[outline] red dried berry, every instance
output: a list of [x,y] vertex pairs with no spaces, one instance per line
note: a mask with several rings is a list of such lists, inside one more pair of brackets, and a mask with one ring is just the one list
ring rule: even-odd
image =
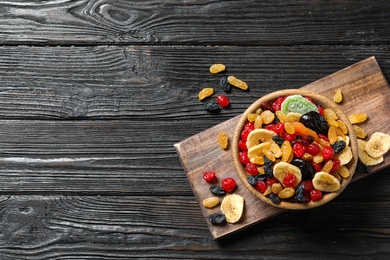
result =
[[324,159],[324,160],[328,160],[332,159],[334,155],[334,151],[332,147],[330,146],[325,146],[323,150],[322,151],[322,155]]
[[216,99],[217,103],[222,107],[226,107],[230,105],[230,102],[228,98],[224,95],[218,95]]
[[261,108],[264,112],[265,110],[269,110],[273,112],[275,111],[273,111],[272,102],[270,101],[268,101],[266,102],[261,105]]
[[284,124],[283,122],[279,122],[274,126],[273,130],[276,134],[281,135],[284,129]]
[[252,130],[253,129],[248,128],[244,128],[241,133],[240,135],[241,139],[246,141],[249,134]]
[[255,176],[259,173],[256,165],[250,162],[248,164],[247,162],[245,169],[250,175]]
[[267,178],[266,179],[266,184],[271,187],[272,187],[273,184],[278,183],[279,183],[278,179],[277,179],[274,177],[269,177]]
[[312,201],[318,201],[322,199],[322,192],[318,190],[314,189],[310,191],[310,196]]
[[296,142],[293,146],[292,148],[293,152],[295,155],[295,156],[299,158],[302,157],[306,150],[305,146],[302,143]]
[[284,131],[283,131],[282,135],[283,139],[290,142],[294,140],[296,137],[296,135],[294,134],[290,134]]
[[221,183],[221,185],[222,189],[229,193],[235,190],[236,186],[236,181],[232,178],[224,178]]
[[248,149],[246,145],[246,140],[240,139],[238,143],[238,145],[240,149],[240,150],[244,151],[248,151]]
[[239,153],[239,159],[241,163],[245,165],[251,162],[250,161],[250,160],[248,156],[248,153],[244,151],[240,152]]
[[329,139],[327,138],[328,137],[322,134],[318,134],[318,137],[328,142],[329,142]]
[[310,191],[314,189],[313,184],[311,180],[305,180],[301,182],[303,183],[302,184],[304,188],[304,191]]
[[267,190],[267,186],[266,182],[262,181],[257,181],[254,186],[255,189],[260,192],[263,193]]
[[324,108],[322,106],[318,105],[317,106],[319,114],[322,114],[320,115],[324,116]]
[[297,177],[293,174],[291,173],[287,173],[284,178],[283,181],[283,185],[286,187],[294,187],[294,185],[295,185],[297,181]]
[[306,150],[310,155],[315,156],[319,154],[321,150],[320,146],[319,145],[315,143],[313,143],[309,144],[306,148]]
[[334,159],[332,160],[333,164],[331,171],[332,172],[334,172],[338,170],[341,164],[340,160],[336,159]]
[[317,172],[319,172],[321,170],[322,166],[322,164],[320,163],[315,163],[314,161],[310,161],[310,163],[316,171]]
[[276,111],[274,112],[281,110],[281,106],[283,102],[286,98],[287,97],[280,97],[276,99],[272,104],[273,111]]
[[266,125],[265,129],[272,131],[274,131],[275,127],[275,125],[273,124],[270,124]]
[[213,171],[206,171],[205,173],[204,171],[203,177],[204,181],[205,179],[206,181],[211,183],[216,181],[216,173]]

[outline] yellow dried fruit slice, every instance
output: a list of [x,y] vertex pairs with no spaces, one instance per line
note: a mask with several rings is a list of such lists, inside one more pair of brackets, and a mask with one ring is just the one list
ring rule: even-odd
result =
[[357,113],[350,115],[348,118],[351,123],[352,124],[356,124],[361,123],[367,120],[368,119],[368,115],[365,113]]
[[371,136],[369,140],[367,141],[366,146],[366,151],[371,157],[376,158],[377,158],[384,155],[389,151],[390,147],[390,135],[384,133],[378,132],[374,132]]
[[337,191],[340,187],[340,182],[337,178],[330,174],[326,172],[317,172],[314,176],[313,180],[312,180],[314,188],[321,191],[326,192],[333,192]]
[[353,156],[352,150],[350,146],[346,146],[342,151],[336,154],[335,154],[334,158],[339,160],[340,161],[340,165],[345,165],[349,163],[352,160]]
[[241,218],[244,208],[244,199],[242,196],[233,193],[225,196],[221,204],[220,211],[225,215],[227,223],[234,223],[238,222]]
[[265,129],[255,129],[248,134],[246,145],[248,149],[249,149],[254,146],[264,142],[268,142],[271,141],[273,136],[276,136],[276,133],[272,131]]
[[248,88],[248,87],[247,83],[233,76],[228,76],[228,82],[232,85],[238,88],[243,90],[247,90]]
[[215,74],[225,71],[226,67],[224,64],[213,64],[209,69],[210,73]]
[[205,98],[210,96],[214,93],[214,89],[212,88],[203,88],[198,94],[199,101],[200,100],[206,99]]
[[342,102],[343,98],[343,97],[341,89],[338,89],[335,93],[333,98],[334,102],[338,103]]
[[218,142],[221,148],[225,150],[226,149],[228,148],[229,143],[229,139],[228,134],[222,131],[221,130],[218,134]]
[[384,159],[383,156],[376,158],[371,157],[366,151],[366,141],[359,139],[358,140],[358,156],[360,160],[363,164],[367,166],[371,166],[376,165],[382,163]]
[[353,128],[357,138],[364,139],[367,137],[367,134],[365,130],[361,127],[357,125],[354,125],[352,126]]
[[280,183],[283,183],[283,180],[286,174],[289,173],[294,174],[297,179],[295,187],[299,184],[302,178],[302,174],[300,169],[296,166],[286,162],[285,162],[282,161],[275,164],[273,169],[274,175],[275,178],[279,180]]
[[252,147],[248,149],[248,157],[252,163],[260,165],[263,165],[264,163],[264,155],[266,154],[263,152],[270,149],[270,142],[266,142],[253,146]]
[[205,206],[207,208],[212,208],[216,206],[220,203],[220,199],[217,197],[209,197],[207,198],[202,201],[204,207]]

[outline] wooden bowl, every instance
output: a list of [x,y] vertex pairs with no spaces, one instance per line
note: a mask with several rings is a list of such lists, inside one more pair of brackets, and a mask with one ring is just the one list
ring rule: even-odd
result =
[[[300,210],[314,208],[329,202],[340,194],[350,182],[354,174],[358,160],[358,151],[357,140],[353,128],[346,115],[342,112],[337,104],[323,96],[309,91],[298,89],[288,89],[271,93],[257,100],[242,114],[234,133],[232,146],[234,166],[240,179],[247,189],[258,198],[267,203],[273,206],[285,209],[289,209]],[[281,204],[275,204],[252,186],[248,182],[248,174],[245,169],[238,156],[240,150],[238,146],[238,143],[240,139],[240,135],[247,120],[247,115],[250,113],[255,113],[258,108],[265,102],[277,99],[275,98],[298,94],[310,98],[323,107],[332,109],[346,125],[348,129],[348,134],[350,141],[349,146],[351,147],[353,156],[352,160],[346,165],[350,173],[349,178],[343,178],[340,184],[340,188],[335,192],[325,193],[322,199],[315,202],[311,201],[308,203],[302,203],[290,202],[282,200]]]

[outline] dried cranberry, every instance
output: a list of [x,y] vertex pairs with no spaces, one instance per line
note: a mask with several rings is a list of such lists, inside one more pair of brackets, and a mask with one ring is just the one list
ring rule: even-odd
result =
[[282,133],[284,129],[284,124],[283,122],[279,122],[274,126],[273,130],[275,133],[279,135],[282,134]]
[[311,180],[304,180],[302,183],[303,186],[305,191],[312,191],[310,190],[314,189],[313,184]]
[[240,138],[241,136],[241,139],[246,141],[249,134],[252,130],[253,129],[248,128],[244,128],[241,133]]
[[270,101],[268,101],[262,104],[261,103],[261,108],[264,112],[264,110],[269,110],[273,112],[275,111],[273,111],[272,102]]
[[321,150],[320,146],[319,145],[315,143],[313,143],[309,144],[306,148],[306,150],[310,155],[315,156],[319,154]]
[[277,179],[274,177],[270,177],[266,178],[266,184],[271,187],[273,184],[278,183],[279,183],[278,179]]
[[311,166],[312,165],[316,172],[319,172],[321,170],[322,166],[320,163],[315,163],[314,161],[310,161]]
[[249,163],[250,161],[249,156],[248,158],[248,153],[243,151],[241,152],[239,152],[239,159],[241,163],[245,165]]
[[281,106],[283,102],[286,98],[287,97],[280,97],[276,99],[272,104],[273,111],[276,111],[274,112],[281,110]]
[[313,143],[314,141],[314,137],[310,135],[306,135],[302,137],[302,143],[306,146]]
[[324,116],[324,109],[321,105],[317,105],[317,107],[319,114],[322,114],[320,115]]
[[244,129],[247,129],[254,130],[254,122],[248,122],[244,125]]
[[246,145],[246,140],[240,139],[238,143],[239,148],[243,151],[247,151],[248,149]]
[[302,157],[306,150],[304,145],[301,143],[298,142],[294,144],[292,148],[293,152],[295,155],[295,156],[299,158]]
[[274,131],[275,127],[275,124],[269,124],[267,125],[266,125],[265,129],[272,131]]
[[296,137],[295,134],[290,134],[284,131],[283,130],[282,136],[284,140],[292,142]]
[[310,196],[312,201],[317,201],[322,199],[322,192],[320,190],[314,189],[310,191]]
[[328,160],[333,158],[334,154],[334,151],[332,147],[330,146],[325,146],[322,151],[322,155],[324,159],[324,160]]
[[236,181],[232,178],[224,178],[221,183],[222,189],[229,193],[233,191],[236,187]]
[[318,137],[328,142],[329,142],[329,139],[327,138],[328,137],[322,134],[318,134]]
[[228,98],[224,95],[218,95],[216,99],[217,103],[222,107],[224,108],[230,105],[230,102]]
[[206,171],[205,173],[204,171],[203,177],[204,181],[205,179],[206,181],[211,183],[216,181],[216,173],[213,171]]
[[336,159],[334,159],[332,160],[333,164],[331,171],[332,172],[334,172],[338,170],[341,164],[340,160]]
[[250,175],[255,176],[259,173],[256,165],[250,162],[248,164],[247,162],[245,169]]
[[288,173],[284,176],[283,181],[283,185],[286,187],[294,187],[294,185],[295,185],[297,181],[297,177],[293,174],[292,173]]
[[267,186],[266,182],[262,181],[257,181],[255,185],[254,186],[255,189],[262,193],[263,193],[267,190]]

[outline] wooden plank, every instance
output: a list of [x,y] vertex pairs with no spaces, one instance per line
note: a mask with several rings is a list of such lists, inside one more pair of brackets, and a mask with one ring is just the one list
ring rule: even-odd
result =
[[[385,122],[390,109],[390,104],[386,101],[390,100],[390,91],[389,86],[373,56],[301,88],[317,92],[331,98],[337,89],[343,90],[345,100],[340,104],[347,116],[353,113],[366,112],[370,119],[366,124],[362,125],[369,134],[378,131],[390,134],[390,126]],[[208,185],[204,185],[202,175],[205,170],[212,170],[218,172],[220,178],[235,176],[235,171],[232,160],[231,150],[225,151],[220,148],[216,140],[219,131],[225,131],[231,137],[240,117],[238,116],[189,138],[175,145],[177,151],[182,164],[193,190],[196,198],[199,203],[210,194]],[[236,176],[238,187],[235,193],[239,194],[244,197],[246,209],[241,223],[219,226],[208,224],[211,234],[215,240],[248,227],[285,211],[278,208],[273,207],[259,200],[249,192]],[[388,167],[390,163],[390,154],[386,154],[384,163],[370,168],[370,172],[373,173]],[[201,208],[202,213],[206,219],[216,209]],[[358,172],[354,175],[354,181],[369,175]]]
[[[388,217],[390,209],[387,205],[390,194],[387,183],[390,179],[390,175],[381,176],[375,175],[353,185],[330,205],[304,212],[288,212],[252,227],[248,232],[237,234],[229,239],[217,241],[212,241],[199,209],[192,196],[44,196],[36,195],[16,196],[0,195],[1,220],[0,259],[28,259],[32,260],[53,259],[129,259],[133,258],[142,259],[162,258],[173,259],[194,259],[206,259],[212,256],[217,259],[257,259],[259,255],[265,258],[276,258],[294,259],[301,258],[303,251],[306,258],[313,258],[320,255],[328,260],[348,256],[347,258],[379,258],[389,253]],[[333,213],[343,211],[343,217]],[[316,247],[310,246],[315,239]],[[373,185],[379,189],[372,191]]]
[[352,5],[349,1],[333,3],[318,1],[288,1],[290,3],[270,1],[239,1],[215,1],[205,0],[193,2],[174,0],[176,1],[89,1],[80,0],[76,1],[37,2],[33,1],[6,1],[1,4],[0,29],[0,44],[22,44],[63,45],[108,44],[158,43],[171,44],[176,43],[238,45],[254,45],[337,44],[376,44],[388,44],[390,40],[388,33],[390,6],[389,1],[372,1],[368,6],[367,1],[355,0]]
[[[192,46],[111,46],[66,48],[26,47],[0,47],[0,119],[109,119],[160,120],[167,121],[186,120],[186,125],[196,119],[201,121],[205,129],[238,115],[257,98],[271,91],[288,88],[297,88],[374,54],[389,77],[390,65],[387,46],[334,46],[242,47],[212,47],[208,48]],[[200,89],[206,86],[212,86],[219,92],[219,76],[211,76],[207,69],[213,62],[223,62],[228,66],[228,73],[236,75],[248,82],[250,88],[249,92],[233,91],[228,95],[232,102],[231,107],[214,116],[205,113],[202,103],[196,98]]]

